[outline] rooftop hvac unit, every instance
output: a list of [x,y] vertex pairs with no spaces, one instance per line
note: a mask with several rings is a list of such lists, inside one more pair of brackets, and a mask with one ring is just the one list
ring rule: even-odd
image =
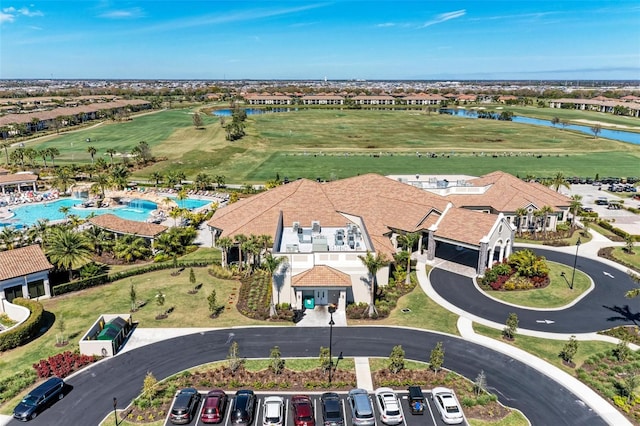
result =
[[300,229],[300,223],[296,221],[297,222],[293,222],[293,233],[298,232],[298,229]]
[[312,221],[312,232],[316,233],[320,233],[321,232],[321,228],[320,223],[319,221]]

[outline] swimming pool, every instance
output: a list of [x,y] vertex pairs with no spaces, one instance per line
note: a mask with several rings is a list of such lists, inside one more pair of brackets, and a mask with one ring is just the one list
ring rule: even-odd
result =
[[[10,219],[0,219],[0,228],[7,226],[12,226],[18,229],[34,225],[40,219],[47,219],[51,221],[64,220],[65,216],[60,210],[61,207],[70,207],[69,213],[84,218],[88,217],[92,212],[97,215],[110,213],[125,219],[144,222],[149,218],[151,211],[156,210],[158,205],[150,201],[138,199],[131,200],[128,205],[99,209],[91,208],[75,207],[86,200],[75,198],[66,198],[44,203],[22,205],[10,207],[14,214]],[[189,198],[180,201],[175,198],[173,198],[182,208],[193,209],[205,206],[212,203],[212,201]]]
[[142,205],[133,207],[125,206],[98,209],[90,208],[74,207],[85,200],[79,199],[59,199],[50,202],[17,206],[11,208],[14,214],[10,219],[0,221],[0,226],[13,226],[17,228],[27,227],[33,225],[40,219],[47,219],[50,221],[55,221],[65,219],[65,215],[60,210],[61,207],[70,207],[69,213],[84,218],[88,217],[91,213],[95,213],[96,215],[110,213],[122,218],[137,221],[144,221],[148,218],[151,211],[156,209],[156,205],[152,203],[145,203]]
[[179,207],[184,208],[191,209],[189,210],[195,209],[212,204],[212,201],[208,200],[203,200],[190,198],[179,200],[174,197],[170,197],[177,203]]

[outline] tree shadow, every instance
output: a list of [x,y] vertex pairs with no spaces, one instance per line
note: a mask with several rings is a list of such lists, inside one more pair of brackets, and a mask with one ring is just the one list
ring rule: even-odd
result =
[[607,306],[603,305],[603,307],[612,311],[620,315],[617,316],[612,316],[606,319],[609,321],[631,321],[637,325],[640,323],[640,312],[631,312],[629,305],[622,306]]

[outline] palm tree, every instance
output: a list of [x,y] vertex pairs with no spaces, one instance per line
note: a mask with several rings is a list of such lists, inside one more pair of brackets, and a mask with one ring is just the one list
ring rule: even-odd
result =
[[45,242],[45,253],[53,265],[60,269],[69,271],[69,279],[71,282],[73,275],[73,270],[81,267],[85,264],[91,261],[91,257],[93,253],[93,246],[84,234],[78,233],[71,229],[63,227],[55,227],[50,229]]
[[208,174],[204,173],[199,173],[196,177],[194,182],[198,190],[203,190],[207,188],[211,183],[211,178]]
[[40,156],[42,157],[43,161],[44,168],[47,168],[47,162],[48,150],[46,149],[42,149],[37,151]]
[[377,312],[375,306],[375,294],[377,290],[377,280],[376,275],[379,270],[388,265],[389,262],[383,254],[374,255],[368,250],[365,255],[357,255],[367,269],[369,276],[369,284],[370,298],[369,311],[368,313],[369,317],[373,317]]
[[38,151],[32,148],[25,148],[24,151],[24,156],[28,161],[31,166],[35,165],[34,164],[34,160],[38,155]]
[[159,172],[156,171],[151,174],[151,178],[155,181],[155,187],[157,188],[160,182],[163,178],[163,174]]
[[67,218],[70,211],[70,207],[68,206],[62,206],[57,210],[61,213]]
[[517,218],[518,224],[518,233],[521,237],[522,235],[522,229],[523,219],[527,214],[527,210],[524,208],[520,208],[516,209],[515,214]]
[[581,202],[582,198],[582,196],[578,194],[575,194],[571,196],[571,198],[570,209],[573,213],[571,225],[572,230],[574,230],[578,212],[582,206]]
[[100,173],[101,174],[97,174],[94,178],[95,184],[99,189],[99,192],[104,199],[105,193],[105,189],[109,187],[110,179],[106,174]]
[[410,283],[411,261],[411,254],[413,250],[414,245],[419,241],[420,237],[419,233],[412,232],[412,233],[403,234],[398,237],[399,241],[403,248],[407,250],[409,254],[407,261],[406,278],[406,283],[408,284]]
[[60,155],[60,153],[58,149],[54,147],[52,147],[47,149],[48,151],[49,157],[51,158],[52,166],[53,167],[55,168],[55,158]]
[[19,147],[12,152],[10,156],[12,161],[12,162],[20,164],[21,168],[24,168],[24,166],[25,148]]
[[74,182],[71,170],[69,167],[62,167],[55,170],[55,178],[53,181],[53,185],[58,188],[62,193],[66,192],[68,187]]
[[95,253],[100,257],[104,252],[108,252],[112,250],[115,244],[114,238],[112,233],[103,230],[94,226],[92,226],[84,231],[84,233],[94,246]]
[[31,244],[43,242],[46,231],[47,232],[49,224],[49,219],[38,219],[36,223],[28,228],[27,233],[28,240]]
[[151,249],[144,238],[133,235],[125,235],[117,240],[114,249],[114,253],[117,258],[122,259],[129,263],[138,259],[143,259],[150,255]]
[[244,248],[244,246],[248,240],[247,236],[243,234],[239,234],[234,237],[234,243],[238,245],[239,261],[239,271],[242,272],[243,263],[242,256],[242,252]]
[[216,245],[221,249],[222,253],[222,266],[225,267],[227,266],[228,258],[228,250],[234,245],[234,241],[231,238],[227,237],[222,237],[217,240],[217,244]]
[[178,226],[177,219],[181,217],[183,214],[183,209],[182,209],[178,207],[175,207],[171,209],[168,216],[174,219],[174,225],[177,226]]
[[257,259],[262,249],[262,245],[261,244],[258,236],[251,234],[247,242],[244,243],[243,249],[247,254],[246,259],[247,257],[247,264],[249,260],[249,253],[251,256],[251,271],[253,272],[258,264]]
[[178,204],[181,208],[181,201],[182,201],[188,198],[188,195],[186,189],[182,189],[178,191],[177,196]]
[[543,233],[545,240],[546,238],[548,229],[548,223],[550,214],[553,213],[553,209],[550,205],[545,205],[539,210],[540,214],[543,218]]
[[89,146],[88,148],[87,146],[87,151],[90,155],[91,156],[91,160],[92,166],[94,163],[94,157],[97,152],[97,149],[93,146]]
[[130,173],[128,169],[124,166],[121,165],[116,167],[112,170],[110,178],[110,182],[119,190],[124,189],[128,184],[128,177]]
[[113,165],[113,156],[118,152],[115,149],[111,148],[110,148],[105,151],[108,155],[109,155],[111,160],[111,164]]
[[[268,253],[263,261],[262,266],[269,274],[272,280],[272,284],[273,284],[275,272],[279,269],[280,265],[287,261],[287,257],[276,257],[269,253]],[[273,302],[273,296],[271,299],[270,315],[273,316],[277,314],[276,309]],[[276,305],[280,305],[280,290],[278,286],[278,297]]]
[[3,148],[5,153],[5,165],[8,165],[9,163],[9,158],[8,149],[11,145],[11,142],[5,140],[1,142],[0,143],[0,148]]
[[551,180],[551,187],[557,192],[559,192],[560,187],[564,187],[568,189],[570,188],[570,186],[562,172],[558,172]]
[[14,249],[16,246],[16,241],[20,235],[20,232],[15,229],[14,227],[10,226],[5,226],[0,233],[0,241],[2,241],[4,247],[8,250]]

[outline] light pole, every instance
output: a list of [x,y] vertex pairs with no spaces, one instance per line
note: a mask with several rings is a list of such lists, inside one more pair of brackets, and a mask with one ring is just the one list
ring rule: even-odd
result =
[[581,241],[579,237],[576,243],[576,253],[574,261],[572,276],[571,282],[570,289],[573,290],[574,281],[578,255],[579,245],[580,247]]
[[117,409],[117,398],[115,397],[113,397],[113,408],[115,421],[115,425],[118,426],[118,421],[116,407]]
[[332,381],[332,372],[333,368],[332,357],[332,331],[333,327],[335,324],[333,318],[333,313],[335,309],[333,309],[330,305],[329,309],[330,317],[329,327],[330,325],[330,335],[329,356],[330,360],[329,365],[329,377],[328,381],[329,387],[331,387]]

